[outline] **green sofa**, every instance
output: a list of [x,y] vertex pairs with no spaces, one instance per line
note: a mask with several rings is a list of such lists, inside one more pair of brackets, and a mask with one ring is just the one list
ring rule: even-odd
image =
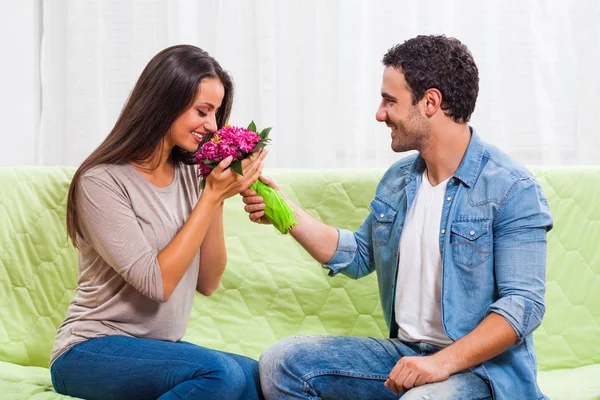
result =
[[[331,278],[289,235],[283,236],[272,227],[252,224],[243,209],[240,197],[226,201],[225,221],[229,263],[219,290],[209,298],[197,295],[185,339],[207,346],[257,358],[263,349],[278,339],[301,333],[314,334],[387,336],[380,307],[375,276],[354,281],[342,276]],[[77,273],[77,254],[67,240],[64,226],[66,194],[74,169],[57,167],[0,167],[0,399],[51,399],[64,397],[53,392],[47,365],[56,329],[63,319],[76,287]],[[539,365],[539,384],[551,399],[600,399],[600,189],[600,167],[565,168],[532,168],[545,190],[555,222],[555,228],[549,235],[547,281],[547,312],[542,326],[534,333]],[[299,170],[268,170],[294,201],[325,222],[340,227],[357,228],[368,213],[368,206],[383,170]]]

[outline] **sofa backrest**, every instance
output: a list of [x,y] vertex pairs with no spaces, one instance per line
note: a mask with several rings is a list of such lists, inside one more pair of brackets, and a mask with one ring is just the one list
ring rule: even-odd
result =
[[[383,319],[374,275],[355,281],[342,276],[332,278],[288,235],[281,235],[271,227],[250,223],[239,197],[226,201],[225,220],[228,266],[219,290],[209,297],[197,295],[185,339],[206,346],[247,355],[256,358],[265,347],[283,337],[299,334],[366,335],[384,337],[387,333]],[[77,254],[67,240],[64,224],[67,189],[74,169],[55,167],[0,168],[0,360],[25,365],[46,366],[57,326],[61,323],[76,287],[77,273]],[[542,370],[581,366],[600,362],[600,214],[600,167],[574,168],[531,168],[539,178],[549,202],[556,226],[549,236],[547,310],[543,325],[535,334],[539,365]],[[325,222],[334,226],[356,229],[368,214],[368,206],[383,170],[333,170],[279,169],[269,171],[291,199]]]
[[586,167],[536,167],[530,168],[540,182],[547,197],[554,222],[554,228],[548,235],[546,311],[542,326],[535,332],[534,337],[540,370],[547,370],[561,368],[570,368],[600,363],[600,166],[588,166]]
[[16,167],[12,168],[0,168],[0,360],[25,365],[47,366],[57,326],[62,322],[67,308],[74,294],[78,273],[76,252],[67,240],[65,225],[66,195],[74,169],[70,168],[48,167]]

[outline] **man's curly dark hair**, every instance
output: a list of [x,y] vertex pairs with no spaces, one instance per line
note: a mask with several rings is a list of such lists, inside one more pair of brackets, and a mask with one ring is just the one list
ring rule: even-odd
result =
[[479,88],[479,81],[478,70],[471,53],[466,46],[456,39],[440,35],[420,35],[393,47],[384,56],[382,62],[387,67],[392,67],[403,73],[412,92],[413,104],[417,103],[423,96],[426,90],[432,88],[438,89],[442,95],[441,109],[457,123],[464,123],[468,122],[474,110]]

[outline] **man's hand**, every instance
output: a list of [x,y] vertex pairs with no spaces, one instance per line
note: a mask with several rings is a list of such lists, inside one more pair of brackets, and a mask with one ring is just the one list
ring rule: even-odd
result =
[[[247,213],[249,213],[249,217],[251,221],[262,224],[272,224],[264,214],[265,205],[264,200],[261,196],[257,196],[256,192],[251,189],[249,189],[240,193],[243,197],[243,201],[246,205],[244,208]],[[271,178],[260,176],[259,178],[261,182],[277,190],[285,197],[283,193],[279,189],[279,188]]]
[[393,391],[396,395],[409,389],[429,383],[439,382],[448,379],[450,375],[445,369],[439,360],[433,355],[429,356],[402,357],[391,371],[387,380],[384,385]]

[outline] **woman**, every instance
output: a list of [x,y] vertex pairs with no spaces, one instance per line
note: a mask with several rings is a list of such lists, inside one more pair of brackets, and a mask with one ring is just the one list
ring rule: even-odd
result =
[[193,156],[200,144],[226,123],[232,107],[233,85],[229,76],[212,57],[198,47],[183,45],[168,48],[157,54],[144,69],[113,130],[102,144],[84,161],[75,174],[69,190],[67,209],[67,231],[79,253],[79,272],[78,287],[64,322],[59,328],[50,363],[53,385],[59,393],[90,399],[261,399],[257,361],[241,356],[217,351],[180,341],[185,332],[196,290],[209,296],[218,286],[226,264],[223,223],[223,200],[247,189],[260,176],[266,151],[243,161],[243,177],[227,168],[232,159],[225,159],[210,173],[200,196],[198,172]]

